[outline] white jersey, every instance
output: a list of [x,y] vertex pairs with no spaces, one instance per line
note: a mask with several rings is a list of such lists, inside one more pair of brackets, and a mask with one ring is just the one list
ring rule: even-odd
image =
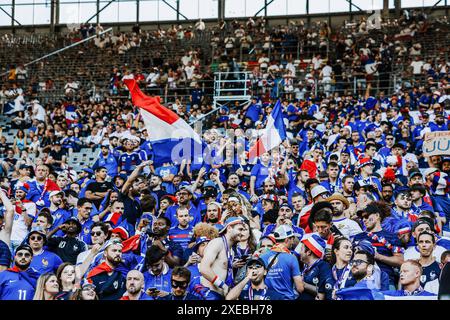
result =
[[36,214],[36,207],[35,203],[31,202],[23,202],[23,206],[26,208],[26,212],[18,213],[16,208],[14,215],[14,219],[12,227],[11,236],[11,241],[20,241],[20,242],[24,240],[28,233],[28,228],[26,224],[25,225],[25,220],[23,215],[25,214],[34,219],[34,218]]
[[[405,261],[411,259],[416,260],[420,258],[420,254],[418,250],[417,246],[412,246],[405,250],[404,255],[404,259]],[[433,252],[433,256],[435,257],[436,261],[441,261],[441,256],[444,251],[446,251],[446,249],[440,246],[436,246]]]
[[358,223],[346,217],[343,218],[335,220],[332,221],[334,226],[335,225],[342,234],[342,235],[348,239],[349,239],[362,232],[362,230]]

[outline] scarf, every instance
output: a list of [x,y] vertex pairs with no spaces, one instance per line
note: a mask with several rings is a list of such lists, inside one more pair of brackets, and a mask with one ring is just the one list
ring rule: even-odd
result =
[[401,248],[396,246],[394,246],[385,239],[384,237],[380,236],[377,235],[372,232],[370,232],[366,235],[370,238],[375,242],[381,244],[388,249],[394,254],[395,253],[402,253],[405,251]]
[[99,265],[91,270],[88,275],[87,278],[89,279],[95,276],[106,272],[107,273],[113,272],[114,270],[105,262],[104,262]]

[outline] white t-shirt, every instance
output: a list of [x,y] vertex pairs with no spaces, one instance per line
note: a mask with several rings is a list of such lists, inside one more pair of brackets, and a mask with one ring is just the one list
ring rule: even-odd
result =
[[36,207],[35,203],[31,202],[23,202],[23,206],[26,208],[26,212],[23,212],[20,214],[15,211],[14,214],[14,219],[12,227],[11,236],[11,241],[23,241],[27,235],[28,233],[28,228],[25,223],[24,214],[28,215],[29,217],[34,219],[34,218],[36,214]]
[[415,75],[420,74],[421,74],[421,68],[423,67],[424,63],[423,61],[414,61],[409,65],[413,67],[413,72]]
[[35,103],[33,107],[33,113],[35,113],[34,118],[40,121],[45,121],[45,114],[46,116],[45,110],[42,106],[42,105]]
[[346,217],[343,218],[335,220],[332,221],[334,226],[335,225],[342,234],[342,235],[348,239],[349,239],[362,232],[361,228],[356,221],[354,221]]
[[[418,250],[417,246],[412,246],[414,247],[410,247],[404,251],[404,259],[405,261],[411,259],[416,260],[420,258],[420,254]],[[444,251],[446,251],[446,249],[440,246],[436,246],[433,252],[433,255],[437,261],[441,261],[441,256]]]

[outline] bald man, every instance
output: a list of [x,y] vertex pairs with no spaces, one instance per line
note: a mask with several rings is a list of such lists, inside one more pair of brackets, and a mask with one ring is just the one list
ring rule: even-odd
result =
[[123,296],[120,300],[154,300],[154,298],[148,295],[144,291],[144,276],[140,271],[136,270],[132,270],[128,272],[126,279],[126,291]]

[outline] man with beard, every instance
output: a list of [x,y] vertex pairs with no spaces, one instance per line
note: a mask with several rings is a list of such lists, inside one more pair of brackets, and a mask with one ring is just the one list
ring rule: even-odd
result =
[[0,272],[0,300],[33,300],[34,293],[36,286],[36,282],[39,274],[29,267],[33,258],[33,251],[31,247],[27,245],[20,245],[15,252],[14,262],[14,266],[4,271]]
[[424,290],[420,283],[420,279],[423,273],[423,269],[419,262],[412,260],[407,260],[401,265],[400,272],[400,283],[403,289],[399,290],[394,290],[384,291],[380,292],[386,296],[435,296],[435,294],[428,292]]
[[275,291],[269,288],[265,283],[265,277],[267,274],[267,270],[266,266],[264,262],[261,258],[252,258],[246,263],[247,271],[247,275],[243,280],[230,290],[226,297],[226,300],[282,300],[282,297]]
[[[48,241],[47,245],[49,250],[55,253],[65,262],[69,262],[74,265],[76,264],[77,256],[82,252],[88,249],[86,244],[82,241],[76,238],[80,234],[82,226],[80,222],[75,217],[71,217],[56,229],[49,232],[48,237]],[[54,233],[60,229],[65,235],[62,237],[56,236],[52,237]]]
[[145,289],[147,294],[154,298],[159,297],[165,296],[169,293],[171,289],[170,282],[172,269],[169,266],[164,260],[167,252],[157,246],[153,245],[148,248],[148,249],[145,255],[145,261],[144,266],[145,270],[144,274]]
[[389,204],[393,202],[394,202],[393,196],[394,192],[394,188],[393,188],[392,184],[382,184],[382,200]]
[[176,216],[177,211],[180,207],[188,210],[191,218],[190,225],[194,226],[201,221],[201,215],[197,207],[195,207],[192,201],[193,197],[193,193],[191,189],[187,186],[182,186],[176,193],[177,201],[178,199],[178,204],[170,206],[166,211],[165,215],[171,222],[171,226],[176,226],[178,223]]
[[220,231],[221,237],[211,240],[206,247],[203,258],[199,265],[199,270],[202,276],[201,281],[202,285],[210,289],[207,299],[210,300],[222,300],[224,296],[228,293],[230,287],[234,285],[234,280],[232,264],[234,257],[234,250],[231,248],[239,242],[244,230],[244,220],[240,217],[230,217],[225,221],[224,228]]
[[236,173],[232,173],[228,175],[227,183],[227,187],[234,190],[238,193],[242,195],[248,200],[250,200],[250,195],[246,192],[240,189],[239,186],[241,182],[238,174]]
[[153,245],[158,247],[164,252],[165,256],[165,261],[169,266],[173,267],[180,264],[182,259],[183,254],[183,250],[181,246],[170,239],[168,236],[169,231],[171,227],[170,220],[165,217],[159,217],[154,221],[153,225],[152,230],[149,235],[148,246]]
[[64,221],[71,217],[70,212],[62,208],[64,192],[60,191],[52,191],[49,196],[49,198],[51,203],[49,208],[51,214],[53,218],[53,223],[50,231],[56,230],[56,236],[63,236],[63,232],[57,229],[62,225]]
[[221,214],[221,212],[222,208],[220,204],[214,201],[208,204],[205,216],[204,221],[205,222],[213,226],[219,231],[223,228],[222,224],[220,224]]
[[342,178],[342,193],[345,198],[351,203],[355,203],[356,201],[354,194],[354,190],[355,180],[353,176],[352,176],[347,175]]
[[171,293],[165,296],[158,299],[159,300],[201,300],[197,296],[189,292],[188,291],[189,284],[191,279],[191,274],[190,270],[184,267],[177,266],[173,270],[171,274]]
[[100,300],[119,300],[126,291],[126,281],[122,273],[116,270],[122,260],[122,245],[120,241],[116,240],[110,240],[105,244],[104,255],[104,261],[90,271],[87,277],[88,282],[94,284],[96,288],[95,289]]
[[157,195],[157,199],[161,199],[163,196],[167,194],[167,192],[166,191],[162,189],[162,182],[163,182],[161,177],[157,175],[153,174],[151,177],[149,182],[150,190]]
[[290,183],[289,181],[288,196],[288,203],[293,204],[292,199],[294,196],[294,194],[300,194],[303,198],[306,201],[308,197],[305,189],[305,185],[306,181],[310,178],[309,173],[306,169],[302,169],[296,174],[295,178],[291,173],[289,176]]
[[126,279],[126,291],[120,300],[155,300],[148,295],[144,291],[144,276],[140,271],[136,270],[132,270],[127,273]]
[[171,228],[168,233],[169,239],[174,242],[178,244],[185,250],[187,249],[188,245],[191,241],[193,234],[193,226],[189,224],[190,220],[189,211],[185,208],[178,208],[176,213],[177,220],[179,224]]
[[422,211],[428,210],[429,211],[434,212],[434,210],[432,206],[428,203],[424,201],[424,199],[427,193],[427,191],[424,185],[420,184],[415,184],[410,187],[410,192],[412,203],[411,209],[415,215],[419,215]]
[[349,203],[347,199],[342,195],[338,193],[335,193],[326,200],[333,206],[332,216],[333,214],[332,221],[333,225],[337,228],[342,235],[348,239],[350,239],[357,234],[362,232],[362,230],[358,223],[346,217],[344,213],[345,210],[348,209]]
[[90,183],[87,187],[85,194],[85,197],[93,202],[97,209],[99,209],[102,202],[105,196],[107,195],[108,191],[113,189],[112,183],[107,181],[106,180],[108,173],[107,168],[100,166],[95,169],[95,182]]
[[260,256],[267,267],[268,272],[266,278],[266,283],[268,287],[276,292],[280,295],[282,300],[294,300],[299,293],[303,292],[304,288],[297,258],[291,252],[295,239],[295,233],[291,226],[286,225],[282,225],[274,230],[274,236],[276,243],[269,251]]
[[381,224],[385,216],[384,212],[380,208],[378,203],[374,202],[367,205],[364,210],[358,211],[358,215],[362,220],[366,229],[365,232],[362,232],[356,235],[353,240],[355,243],[362,240],[367,240],[373,244],[377,249],[374,256],[381,270],[385,272],[389,275],[389,282],[392,287],[395,287],[396,281],[394,270],[395,267],[400,267],[403,262],[403,251],[396,235],[383,229]]

